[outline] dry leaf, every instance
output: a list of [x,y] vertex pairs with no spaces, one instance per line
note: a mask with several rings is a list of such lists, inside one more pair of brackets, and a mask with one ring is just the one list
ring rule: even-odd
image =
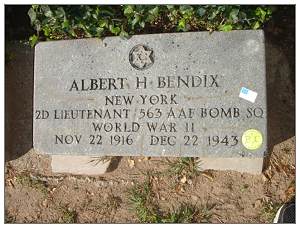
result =
[[130,168],[133,168],[135,165],[135,161],[132,159],[128,159],[128,163]]
[[202,175],[211,181],[213,181],[213,176],[211,174],[207,173],[204,173],[203,171]]
[[262,201],[263,200],[260,199],[256,200],[254,204],[254,208],[256,209],[262,206]]
[[184,182],[185,184],[187,180],[186,176],[183,176],[180,180],[180,182],[184,184]]
[[185,190],[183,186],[180,187],[180,192],[183,193],[185,192]]
[[44,201],[43,199],[42,205],[43,207],[47,207],[48,200],[46,198]]

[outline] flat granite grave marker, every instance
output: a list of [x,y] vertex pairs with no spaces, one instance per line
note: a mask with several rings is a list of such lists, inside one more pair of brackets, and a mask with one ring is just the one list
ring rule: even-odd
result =
[[101,39],[90,39],[42,42],[37,45],[35,50],[34,115],[33,140],[35,149],[39,152],[56,156],[70,155],[75,156],[161,156],[199,157],[203,160],[202,168],[227,169],[256,173],[261,173],[263,158],[267,151],[267,133],[265,51],[263,30],[257,31],[207,32],[195,32],[164,34],[136,35],[127,40],[119,37],[110,37]]

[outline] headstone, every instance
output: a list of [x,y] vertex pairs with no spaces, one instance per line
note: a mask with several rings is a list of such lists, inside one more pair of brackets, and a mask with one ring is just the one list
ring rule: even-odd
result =
[[121,156],[159,156],[200,157],[204,162],[204,168],[227,169],[256,173],[261,173],[263,158],[267,151],[267,128],[264,37],[263,31],[259,31],[204,32],[140,35],[133,36],[128,40],[117,37],[110,37],[103,39],[90,39],[42,42],[36,46],[35,55],[34,110],[34,125],[33,134],[34,148],[40,152],[52,155]]

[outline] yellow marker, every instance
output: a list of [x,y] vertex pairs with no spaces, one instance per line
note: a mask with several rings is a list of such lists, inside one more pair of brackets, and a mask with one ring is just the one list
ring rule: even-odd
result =
[[242,143],[244,146],[246,148],[250,150],[255,150],[261,147],[263,140],[263,138],[261,132],[255,129],[249,129],[243,133],[242,139]]

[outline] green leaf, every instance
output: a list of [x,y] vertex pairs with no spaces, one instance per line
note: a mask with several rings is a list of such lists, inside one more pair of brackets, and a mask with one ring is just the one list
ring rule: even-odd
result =
[[96,30],[96,35],[97,37],[101,37],[102,33],[104,32],[104,28],[97,27]]
[[49,27],[44,27],[43,30],[44,34],[46,37],[49,36],[51,31]]
[[62,28],[63,28],[66,29],[64,28],[69,28],[69,22],[70,21],[66,20],[62,23]]
[[32,48],[33,47],[34,47],[38,41],[38,36],[36,36],[35,34],[31,36],[30,35],[29,42]]
[[145,22],[144,21],[140,21],[139,23],[140,27],[144,28],[145,26]]
[[261,7],[257,7],[255,13],[255,15],[259,17],[261,20],[262,21],[264,21],[266,16],[266,11],[264,11]]
[[252,29],[256,29],[255,30],[259,28],[260,28],[260,24],[259,21],[257,21],[252,25]]
[[110,32],[114,34],[114,35],[118,35],[119,34],[121,30],[120,27],[115,27],[112,25],[110,25],[109,28]]
[[60,18],[63,18],[65,16],[65,12],[63,8],[64,7],[58,7],[56,11],[55,12],[56,16]]
[[189,5],[182,5],[179,7],[179,11],[183,14],[185,14],[193,12],[193,7]]
[[34,4],[30,7],[34,10],[38,10],[38,9],[40,6],[36,4]]
[[31,8],[27,11],[29,12],[27,13],[30,18],[32,26],[36,20],[36,13],[33,8]]
[[155,7],[147,12],[149,12],[149,13],[155,17],[157,17],[159,14],[159,7],[157,6]]
[[99,23],[98,23],[101,28],[107,27],[108,25],[108,21],[106,20],[99,20]]
[[222,5],[220,7],[219,5],[217,9],[218,13],[219,11],[224,12],[226,10],[226,6]]
[[166,5],[167,9],[170,10],[174,9],[174,5]]
[[121,29],[121,31],[119,35],[121,38],[127,38],[125,39],[129,38],[129,35],[125,30]]
[[211,13],[212,14],[208,16],[208,20],[212,21],[218,14],[220,12],[216,11],[214,11]]
[[229,15],[229,19],[233,20],[234,21],[238,21],[238,19],[239,9],[237,8],[233,9],[232,9]]
[[101,8],[99,11],[99,15],[100,14],[103,16],[108,16],[112,17],[116,14],[110,9],[112,8],[104,8],[106,9]]
[[47,5],[41,5],[41,10],[45,13],[43,14],[47,17],[52,17],[53,14],[49,6]]
[[205,15],[206,11],[206,9],[201,7],[199,7],[197,11],[197,14],[201,17]]
[[223,24],[225,25],[220,25],[219,28],[220,31],[224,31],[227,32],[232,30],[232,25],[230,24]]
[[140,16],[136,14],[134,17],[134,18],[131,23],[132,29],[134,29],[134,27],[141,19],[141,17]]
[[77,37],[77,36],[73,28],[72,27],[69,31],[68,29],[68,33],[73,37]]
[[134,10],[132,5],[127,5],[126,7],[125,5],[124,14],[124,15],[128,17],[129,16],[132,14],[133,14]]
[[177,25],[178,30],[180,30],[184,31],[186,27],[186,22],[184,18],[181,18],[178,23],[178,27]]

